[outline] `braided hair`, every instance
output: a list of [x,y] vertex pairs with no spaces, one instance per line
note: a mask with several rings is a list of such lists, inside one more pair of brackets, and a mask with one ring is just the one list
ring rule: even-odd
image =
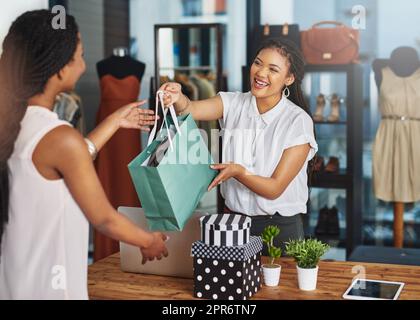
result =
[[[294,83],[289,87],[290,93],[288,99],[301,108],[312,118],[312,116],[309,105],[303,95],[302,84],[305,72],[305,61],[301,51],[293,42],[286,39],[279,40],[275,39],[270,39],[265,41],[257,51],[256,56],[264,49],[273,49],[280,53],[284,57],[286,58],[289,64],[289,74],[293,75],[295,79]],[[310,187],[313,174],[313,169],[318,155],[315,156],[308,164],[308,184]],[[314,136],[316,137],[315,131]]]
[[71,61],[75,53],[79,39],[77,25],[73,16],[66,15],[66,24],[65,29],[56,29],[52,27],[53,14],[47,10],[36,10],[24,13],[14,21],[3,43],[3,52],[0,58],[0,251],[2,236],[8,221],[9,197],[9,171],[7,163],[13,152],[15,142],[20,130],[20,124],[26,111],[28,100],[35,95],[43,93],[49,79],[56,74]]
[[312,117],[308,104],[304,98],[302,88],[302,82],[304,77],[304,73],[305,63],[303,55],[297,46],[293,42],[286,39],[279,40],[275,39],[270,39],[265,41],[257,51],[256,56],[264,49],[273,49],[280,53],[284,57],[286,58],[289,64],[289,74],[293,75],[295,79],[294,83],[289,87],[290,92],[290,96],[287,98],[295,104],[300,107]]

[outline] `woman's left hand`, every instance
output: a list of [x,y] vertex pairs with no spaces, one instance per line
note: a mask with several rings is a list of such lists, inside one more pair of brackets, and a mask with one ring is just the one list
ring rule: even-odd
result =
[[[155,118],[153,110],[143,109],[139,108],[146,103],[146,99],[141,101],[132,103],[122,107],[113,113],[110,117],[112,117],[118,127],[118,128],[133,129],[139,129],[146,132],[150,131],[149,125],[150,126],[154,125]],[[159,116],[156,117],[159,119]]]
[[216,170],[220,170],[220,172],[209,186],[207,191],[209,191],[218,185],[227,180],[231,178],[235,178],[240,175],[245,173],[245,171],[246,171],[244,167],[238,164],[232,163],[229,163],[225,164],[217,164],[209,166],[211,167],[211,168]]

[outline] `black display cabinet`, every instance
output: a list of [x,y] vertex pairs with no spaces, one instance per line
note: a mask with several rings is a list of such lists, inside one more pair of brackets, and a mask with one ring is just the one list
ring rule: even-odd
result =
[[[347,65],[307,65],[305,68],[306,76],[315,73],[344,73],[346,76],[346,95],[345,104],[347,117],[345,121],[334,122],[320,121],[321,122],[314,121],[316,133],[320,126],[330,125],[335,126],[346,126],[346,169],[341,169],[336,173],[331,173],[319,172],[313,173],[311,184],[311,188],[334,189],[344,190],[346,195],[345,230],[339,236],[318,236],[310,232],[309,236],[314,236],[327,242],[330,240],[338,240],[340,246],[346,247],[346,257],[348,258],[356,246],[360,245],[362,241],[362,198],[363,176],[363,94],[363,70],[361,65],[355,64],[349,64]],[[308,213],[311,214],[311,206],[309,201],[308,206]]]

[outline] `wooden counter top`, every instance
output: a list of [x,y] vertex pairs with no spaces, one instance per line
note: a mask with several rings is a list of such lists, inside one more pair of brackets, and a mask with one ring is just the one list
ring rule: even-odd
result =
[[[343,294],[362,267],[366,269],[366,279],[404,282],[405,285],[399,299],[403,300],[412,299],[420,300],[420,266],[408,266],[362,263],[348,262],[324,261],[320,262],[318,279],[317,290],[312,292],[305,292],[298,289],[296,269],[294,261],[288,258],[279,259],[282,269],[279,287],[270,288],[265,286],[251,299],[286,300],[319,300],[342,299]],[[90,299],[130,299],[166,300],[175,299],[188,300],[193,299],[193,279],[187,279],[128,273],[121,272],[119,254],[115,254],[89,266],[88,275],[88,287]]]

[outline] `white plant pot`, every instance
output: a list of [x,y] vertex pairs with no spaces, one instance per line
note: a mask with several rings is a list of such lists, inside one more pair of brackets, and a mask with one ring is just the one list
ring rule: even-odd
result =
[[316,289],[317,283],[317,279],[319,267],[317,266],[316,268],[310,269],[304,269],[297,266],[297,270],[299,289],[305,291],[312,291]]
[[262,265],[264,281],[264,284],[271,287],[278,286],[280,278],[281,270],[281,266],[277,264],[264,264],[266,265]]

